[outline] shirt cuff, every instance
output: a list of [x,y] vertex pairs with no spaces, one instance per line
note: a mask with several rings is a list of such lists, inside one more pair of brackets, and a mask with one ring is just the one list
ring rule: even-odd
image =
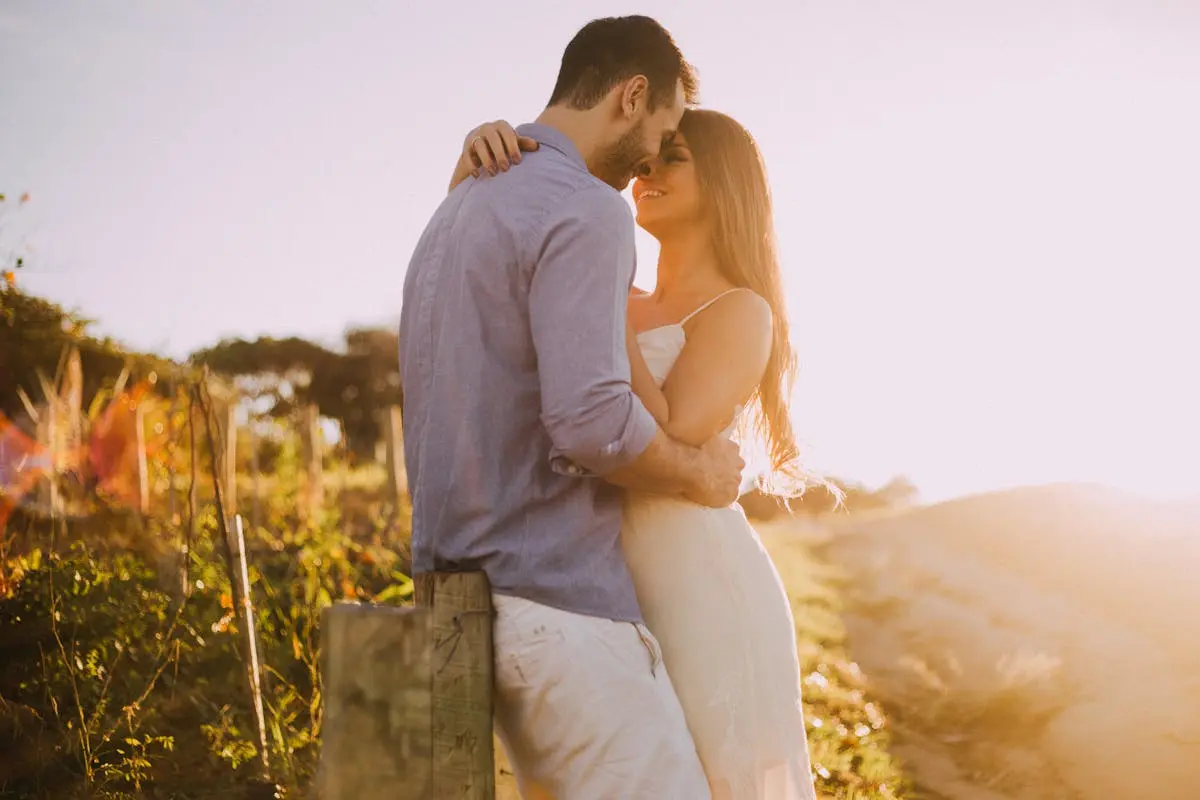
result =
[[604,447],[598,455],[597,463],[592,470],[553,449],[550,456],[550,468],[558,474],[571,477],[588,478],[599,477],[627,465],[638,458],[650,445],[658,431],[658,423],[640,401],[635,399],[634,407],[622,436]]

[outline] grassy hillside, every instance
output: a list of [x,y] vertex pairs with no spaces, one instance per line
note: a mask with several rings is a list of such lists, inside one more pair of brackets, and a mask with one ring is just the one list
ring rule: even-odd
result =
[[1200,644],[1189,632],[1200,628],[1200,587],[1194,567],[1200,563],[1200,509],[1189,505],[1156,503],[1095,486],[1051,486],[993,493],[909,511],[852,516],[835,523],[825,554],[853,579],[846,592],[850,651],[869,673],[896,730],[894,751],[906,761],[923,796],[964,800],[1050,800],[1099,797],[1186,800],[1200,781],[1200,683]]

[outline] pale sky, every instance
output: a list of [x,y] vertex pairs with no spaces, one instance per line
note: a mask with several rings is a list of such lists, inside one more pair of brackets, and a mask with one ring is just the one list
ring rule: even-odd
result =
[[[645,12],[663,21],[701,72],[703,104],[732,114],[756,136],[768,162],[801,375],[794,413],[812,466],[875,485],[906,473],[930,499],[1009,485],[1061,480],[1095,481],[1166,496],[1200,492],[1200,373],[1200,0],[810,0],[799,2],[361,2],[356,3],[6,0],[0,7],[0,192],[33,194],[18,230],[38,250],[23,285],[98,320],[97,330],[134,346],[179,356],[224,336],[304,335],[333,344],[347,325],[396,322],[407,258],[445,185],[467,129],[490,118],[529,121],[545,106],[566,41],[589,18]],[[640,233],[638,286],[653,287],[656,248]]]

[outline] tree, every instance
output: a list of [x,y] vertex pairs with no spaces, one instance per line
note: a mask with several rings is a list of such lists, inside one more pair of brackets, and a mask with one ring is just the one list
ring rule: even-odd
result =
[[229,339],[193,354],[191,360],[237,381],[243,388],[263,399],[265,413],[275,417],[288,416],[297,407],[311,403],[318,405],[322,415],[342,422],[350,449],[361,455],[369,455],[382,434],[382,412],[389,406],[400,402],[398,338],[395,332],[374,328],[354,328],[345,333],[345,352],[334,352],[314,343],[295,337],[284,339],[261,337],[255,340]]
[[0,321],[0,411],[12,418],[19,417],[24,409],[21,391],[36,399],[42,376],[52,380],[58,373],[60,363],[68,347],[75,346],[79,351],[83,377],[82,402],[86,408],[99,390],[114,383],[125,368],[130,370],[129,379],[135,384],[155,373],[164,377],[179,371],[179,366],[164,358],[128,351],[109,338],[98,339],[88,335],[87,329],[90,322],[66,311],[54,303],[25,293],[14,284],[0,289],[0,299],[7,317]]

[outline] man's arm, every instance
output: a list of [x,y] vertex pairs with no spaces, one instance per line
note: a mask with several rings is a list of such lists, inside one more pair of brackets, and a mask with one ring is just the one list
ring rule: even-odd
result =
[[726,507],[738,499],[741,482],[741,475],[744,464],[737,445],[728,439],[716,437],[699,449],[671,438],[660,429],[648,447],[630,463],[603,476],[607,482],[626,488],[657,494],[681,496],[703,505],[715,507]]
[[686,495],[700,501],[723,506],[737,497],[726,499],[731,475],[740,469],[721,446],[696,449],[670,440],[631,390],[626,340],[626,303],[632,281],[635,261],[632,218],[626,203],[609,188],[598,186],[577,191],[554,210],[534,246],[539,248],[530,287],[529,314],[541,385],[542,419],[553,443],[552,458],[556,468],[569,474],[583,474],[584,470],[623,486]]

